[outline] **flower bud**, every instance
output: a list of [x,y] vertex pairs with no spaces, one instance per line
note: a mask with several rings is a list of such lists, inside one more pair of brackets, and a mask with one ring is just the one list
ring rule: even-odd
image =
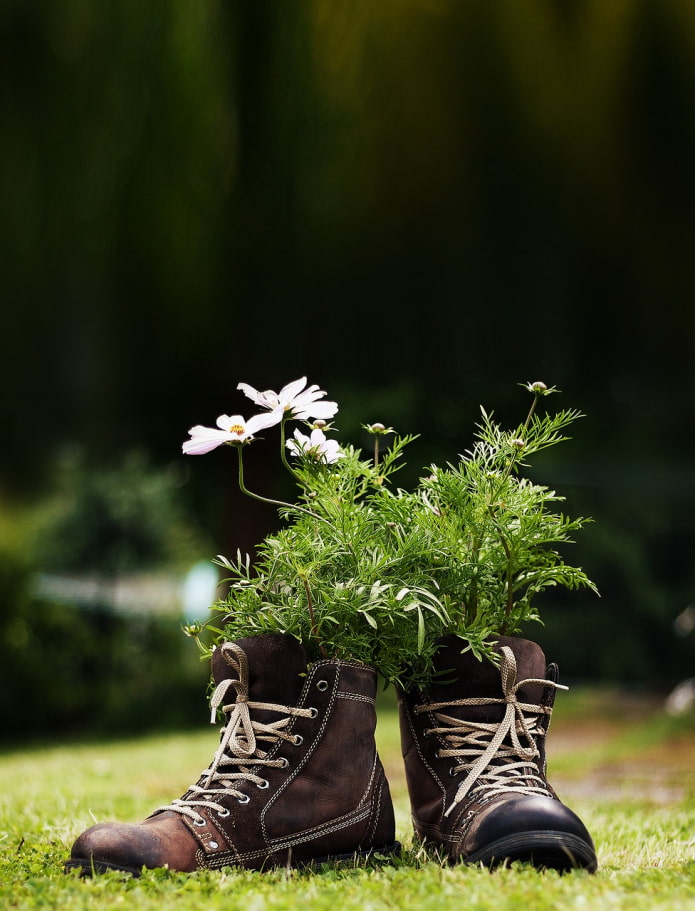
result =
[[515,448],[520,450],[524,448],[525,446],[525,441],[521,439],[517,438],[517,439],[512,440],[511,445]]
[[377,422],[375,423],[361,426],[373,435],[384,435],[391,434],[395,432],[393,427],[386,427],[382,422]]

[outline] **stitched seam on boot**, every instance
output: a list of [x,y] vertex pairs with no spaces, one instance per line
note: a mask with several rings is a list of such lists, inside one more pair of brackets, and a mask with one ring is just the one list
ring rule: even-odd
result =
[[369,817],[370,807],[352,811],[342,816],[294,834],[275,840],[269,840],[268,846],[275,849],[279,846],[303,843],[313,837],[334,833],[360,822]]
[[[432,836],[441,841],[446,841],[455,844],[458,840],[457,836],[445,833],[441,828],[447,804],[447,787],[426,758],[420,746],[420,740],[414,724],[414,714],[406,703],[406,715],[413,742],[422,763],[428,771],[441,791],[441,803],[439,819],[439,823],[425,823],[420,821],[411,803],[411,815],[415,829],[422,833],[429,832]],[[427,716],[430,726],[437,726],[431,712]]]
[[381,776],[378,786],[373,796],[371,803],[371,816],[367,836],[370,842],[373,842],[376,830],[381,817],[382,803],[382,799],[384,791],[385,776]]
[[[197,850],[195,856],[200,869],[217,869],[222,866],[231,866],[238,862],[240,856],[236,848],[233,843],[227,842],[229,849],[225,851],[217,851],[211,854],[207,854],[201,847]],[[215,862],[220,858],[223,858],[223,862],[219,864]],[[229,859],[234,859],[233,863]]]
[[372,676],[376,676],[376,672],[373,667],[354,660],[344,660],[324,659],[313,663],[309,667],[308,669],[311,673],[314,669],[329,666],[357,668],[366,672],[369,672]]
[[419,824],[419,835],[421,839],[429,840],[435,843],[447,843],[453,845],[458,844],[459,840],[458,833],[450,833],[443,831],[437,825],[427,824]]
[[[415,745],[417,753],[426,769],[427,769],[442,792],[443,805],[446,798],[446,787],[426,758],[420,746],[419,737],[415,728],[412,714],[408,706],[407,708],[407,718],[409,727],[411,731],[412,739]],[[434,720],[429,714],[430,724],[434,725]],[[442,806],[442,813],[445,807]]]
[[372,791],[378,767],[379,760],[377,754],[375,754],[372,770],[365,790],[357,805],[358,808],[364,805],[369,799],[370,792]]
[[354,693],[342,692],[336,693],[336,698],[343,699],[349,699],[355,701],[366,703],[372,705],[376,705],[376,700],[373,698],[359,694]]
[[[222,853],[224,850],[219,848],[207,850],[203,836],[213,834],[212,840],[218,840],[230,849],[234,849],[234,846],[223,829],[215,824],[207,813],[201,812],[200,816],[206,820],[207,827],[203,827],[212,831],[201,831],[201,827],[194,827],[193,822],[186,817],[182,817],[184,823],[191,834],[199,844],[199,850],[203,852],[203,856],[208,857],[216,853]],[[234,824],[233,816],[229,817],[233,826]]]
[[314,838],[332,834],[364,820],[370,814],[366,808],[358,813],[352,813],[326,824],[285,837],[281,839],[268,841],[267,846],[252,852],[220,854],[207,858],[207,864],[212,868],[218,868],[228,865],[232,865],[267,857],[282,850],[310,841]]
[[[286,778],[266,803],[261,811],[261,831],[266,842],[270,842],[266,826],[266,814],[272,808],[279,797],[297,777],[317,749],[322,739],[334,706],[340,678],[340,666],[332,662],[324,663],[336,667],[336,677],[333,690],[326,710],[321,721],[321,725],[314,737],[312,744],[300,762]],[[304,704],[304,699],[315,676],[314,670],[317,665],[312,665],[298,704]]]

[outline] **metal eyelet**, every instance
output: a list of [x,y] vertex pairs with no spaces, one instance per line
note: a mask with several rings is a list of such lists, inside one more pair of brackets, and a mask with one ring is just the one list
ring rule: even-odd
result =
[[449,775],[451,778],[456,777],[458,773],[455,767],[451,767],[449,770]]
[[302,744],[304,739],[301,735],[297,734],[294,738],[293,742],[295,746],[298,746]]
[[249,795],[243,795],[243,797],[238,797],[237,800],[239,804],[244,805],[248,804],[250,802],[250,798]]
[[266,780],[264,779],[257,783],[257,788],[263,790],[268,788],[270,783]]
[[217,814],[218,818],[226,818],[230,816],[230,810],[225,808],[222,809],[218,811],[217,810]]
[[322,692],[325,692],[328,688],[329,685],[327,680],[319,680],[316,685],[317,689]]
[[218,842],[217,842],[213,840],[209,842],[208,847],[214,850],[218,848],[219,846]]
[[281,757],[279,761],[280,761],[280,765],[279,768],[286,769],[289,765],[289,760],[285,757]]
[[312,706],[309,710],[309,716],[307,716],[311,719],[315,719],[318,715],[318,709],[313,707]]
[[423,732],[423,739],[428,739],[431,735],[431,729],[425,729]]
[[201,817],[199,820],[193,820],[193,825],[197,826],[198,827],[203,827],[207,824],[205,819]]

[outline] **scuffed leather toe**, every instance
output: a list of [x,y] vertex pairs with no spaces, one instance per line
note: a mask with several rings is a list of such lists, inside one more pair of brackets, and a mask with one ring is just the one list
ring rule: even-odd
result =
[[136,825],[113,823],[100,823],[86,830],[73,845],[70,859],[66,865],[67,869],[78,867],[85,874],[113,869],[138,875],[143,867],[150,868],[166,867],[176,871],[190,872],[198,868],[196,856],[196,844],[179,814],[166,812]]

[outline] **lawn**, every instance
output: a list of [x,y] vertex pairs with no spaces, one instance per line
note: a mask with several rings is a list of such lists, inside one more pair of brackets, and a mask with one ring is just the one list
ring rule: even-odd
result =
[[215,909],[333,911],[408,908],[437,911],[468,909],[564,909],[695,910],[695,724],[692,719],[676,722],[663,716],[656,704],[627,700],[618,694],[587,690],[560,696],[549,738],[550,778],[563,799],[584,819],[596,842],[600,868],[595,876],[580,872],[562,876],[518,866],[491,872],[473,867],[450,867],[412,846],[407,797],[399,757],[397,717],[388,698],[380,710],[379,744],[391,784],[403,854],[396,864],[363,868],[325,868],[313,873],[282,870],[264,874],[231,872],[184,875],[155,870],[137,879],[108,875],[86,880],[62,873],[62,865],[73,839],[92,822],[107,820],[136,821],[185,790],[211,758],[217,742],[214,729],[104,743],[58,743],[0,754],[0,908],[139,909]]

